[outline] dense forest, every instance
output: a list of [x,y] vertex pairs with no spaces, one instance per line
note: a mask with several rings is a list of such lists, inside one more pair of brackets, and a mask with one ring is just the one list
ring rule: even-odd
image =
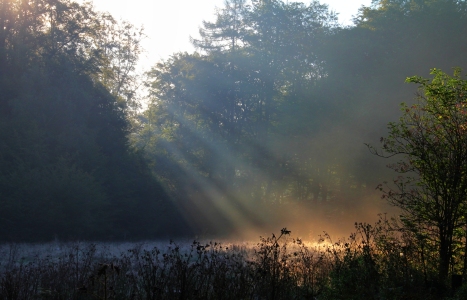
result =
[[117,23],[110,15],[95,12],[90,4],[82,5],[66,0],[22,1],[0,1],[0,237],[1,241],[40,241],[57,239],[116,239],[149,237],[163,234],[177,224],[170,221],[178,217],[162,187],[153,177],[141,153],[129,146],[128,135],[132,129],[130,118],[136,109],[136,101],[133,96],[136,77],[134,70],[140,51],[140,30],[127,23]]
[[124,21],[117,22],[108,14],[96,11],[90,3],[79,4],[69,0],[1,0],[0,20],[0,240],[103,239],[136,239],[198,234],[216,235],[257,233],[256,229],[294,227],[305,237],[325,230],[348,233],[351,229],[348,224],[391,211],[374,188],[395,176],[385,161],[371,154],[365,143],[376,144],[387,132],[387,123],[399,119],[399,103],[414,101],[416,86],[403,83],[408,76],[427,75],[435,67],[448,72],[454,67],[466,68],[467,5],[464,1],[444,0],[378,0],[356,12],[353,26],[340,26],[336,14],[317,1],[306,3],[273,0],[263,1],[228,0],[216,13],[216,21],[200,23],[200,34],[191,39],[198,51],[191,53],[175,53],[167,60],[157,63],[144,75],[136,71],[144,31]]
[[[246,252],[224,249],[218,244],[192,243],[190,256],[174,246],[162,255],[158,249],[141,254],[137,248],[97,270],[90,267],[95,248],[80,256],[69,255],[61,270],[47,257],[42,263],[16,269],[13,262],[0,282],[0,295],[21,291],[10,283],[27,273],[37,281],[57,283],[53,276],[41,277],[47,265],[61,279],[67,269],[93,276],[67,284],[61,288],[77,297],[77,284],[88,284],[107,297],[108,287],[94,286],[102,274],[119,283],[129,279],[133,284],[121,284],[121,296],[166,294],[180,299],[185,292],[198,299],[217,299],[231,282],[232,295],[247,299],[309,299],[319,294],[323,299],[351,299],[424,299],[430,295],[449,295],[447,279],[467,275],[467,83],[461,69],[467,69],[467,2],[459,0],[373,0],[371,5],[357,11],[352,26],[343,26],[328,6],[314,0],[309,3],[274,0],[226,0],[224,7],[215,10],[215,21],[200,24],[199,35],[190,39],[197,50],[192,53],[176,53],[140,74],[137,70],[144,30],[124,21],[116,21],[111,15],[95,10],[91,3],[80,4],[69,0],[0,0],[0,242],[30,242],[58,240],[135,240],[180,237],[235,237],[245,239],[282,228],[280,235],[260,239],[251,261]],[[326,249],[310,251],[300,239],[287,240],[290,230],[305,238],[316,238],[325,229]],[[354,223],[378,220],[377,214],[383,212],[375,226],[357,223],[349,240],[334,243],[330,236],[350,234]],[[114,263],[132,270],[138,267],[142,271],[129,277],[116,271]],[[26,291],[38,295],[38,283]],[[30,284],[18,279],[17,287]],[[150,288],[143,289],[140,282],[146,282]]]
[[416,86],[404,83],[408,76],[429,75],[430,69],[435,67],[450,73],[453,67],[465,67],[467,39],[465,32],[467,5],[464,1],[376,1],[369,7],[362,7],[356,15],[353,26],[340,26],[337,17],[327,6],[315,1],[308,4],[286,1],[250,1],[230,0],[217,12],[215,21],[202,23],[198,37],[191,38],[198,51],[194,53],[178,53],[153,67],[146,82],[150,92],[149,107],[135,120],[141,128],[130,136],[131,144],[143,153],[159,181],[163,184],[193,228],[214,233],[247,233],[250,228],[279,228],[285,224],[303,236],[320,234],[322,230],[342,234],[351,228],[354,221],[374,218],[378,212],[395,212],[381,201],[377,185],[396,176],[386,165],[391,162],[372,157],[364,143],[376,144],[387,132],[387,123],[400,118],[399,103],[415,101]]

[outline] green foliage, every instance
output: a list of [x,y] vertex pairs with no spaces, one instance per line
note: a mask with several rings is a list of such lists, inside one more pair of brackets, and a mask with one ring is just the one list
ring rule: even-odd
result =
[[264,205],[266,212],[273,206],[296,202],[314,209],[320,205],[337,207],[346,212],[372,193],[375,186],[390,175],[375,159],[369,158],[363,143],[383,135],[387,122],[396,117],[398,100],[414,90],[400,80],[412,74],[420,74],[434,65],[444,68],[466,65],[467,61],[463,50],[467,44],[466,35],[457,29],[466,27],[465,3],[456,1],[377,1],[359,11],[353,27],[338,27],[336,15],[325,6],[315,1],[308,4],[282,1],[254,1],[250,3],[231,0],[216,12],[216,21],[203,23],[199,37],[191,40],[201,53],[179,53],[153,67],[147,83],[151,93],[151,104],[137,121],[141,128],[130,137],[133,147],[144,153],[153,172],[178,201],[179,205],[201,202],[204,208],[218,202],[230,203],[241,215],[263,213],[258,207]]
[[455,244],[465,244],[464,237],[456,232],[465,230],[465,195],[467,191],[467,142],[465,131],[467,120],[465,108],[466,104],[465,96],[467,89],[467,82],[461,78],[460,69],[456,69],[452,77],[436,69],[432,69],[433,80],[410,76],[406,81],[419,84],[421,92],[417,103],[411,106],[402,103],[402,116],[398,122],[388,124],[389,136],[381,139],[383,151],[387,154],[374,153],[383,156],[403,155],[399,162],[390,167],[403,175],[394,180],[395,188],[385,191],[384,197],[405,212],[401,217],[407,229],[429,241],[437,255],[439,274],[440,278],[446,278],[450,269],[461,262],[455,258],[455,252],[460,250]]
[[[338,244],[335,246],[342,247],[342,252],[336,252],[336,249],[331,250],[335,257],[333,272],[330,275],[331,279],[330,284],[331,288],[326,296],[330,299],[375,299],[380,284],[379,272],[378,267],[374,259],[374,254],[370,250],[370,241],[364,240],[357,247],[357,241],[355,236],[351,236],[350,241],[342,245]],[[366,239],[371,238],[370,230],[373,229],[368,225],[358,224],[357,229],[361,234],[364,233]],[[348,298],[350,294],[354,297]]]
[[[201,34],[202,40],[192,40],[205,54],[177,54],[170,59],[155,66],[149,74],[152,103],[142,119],[143,127],[133,141],[137,149],[144,149],[154,166],[164,165],[168,168],[154,168],[155,173],[184,197],[193,193],[183,190],[185,182],[189,182],[191,189],[205,194],[202,187],[196,187],[192,182],[203,181],[205,177],[213,187],[221,190],[221,197],[245,199],[254,206],[272,198],[277,202],[284,192],[280,178],[287,172],[286,168],[288,153],[284,152],[283,139],[294,130],[308,131],[305,124],[289,119],[292,113],[306,114],[309,87],[321,76],[322,66],[315,54],[314,49],[324,36],[329,35],[335,25],[335,17],[326,7],[315,2],[309,5],[294,3],[289,5],[279,1],[273,1],[266,5],[256,1],[253,6],[246,5],[241,1],[231,1],[218,13],[216,23],[205,22]],[[184,173],[190,176],[198,176],[201,180],[183,179]],[[272,178],[264,178],[260,173],[270,173]],[[305,191],[299,197],[306,198]],[[240,192],[238,186],[244,187]]]
[[[216,13],[216,21],[203,23],[199,39],[191,39],[201,53],[178,54],[154,67],[147,82],[151,94],[147,111],[139,114],[140,78],[134,69],[141,51],[142,30],[124,22],[117,22],[108,14],[96,12],[90,4],[78,4],[68,0],[8,1],[0,1],[0,193],[4,211],[0,213],[5,235],[27,218],[26,209],[37,195],[38,203],[53,203],[57,210],[49,210],[43,204],[43,215],[74,228],[79,221],[87,223],[80,229],[73,229],[72,237],[97,227],[96,236],[117,237],[161,233],[170,228],[187,228],[174,207],[199,216],[202,221],[196,228],[229,230],[231,221],[223,213],[232,211],[258,223],[258,215],[298,202],[308,208],[331,207],[335,211],[347,211],[361,202],[385,176],[377,162],[367,156],[361,144],[382,134],[385,124],[398,113],[392,107],[411,89],[402,85],[401,78],[420,73],[434,65],[444,68],[466,65],[465,47],[467,35],[457,28],[466,28],[465,1],[376,1],[359,11],[354,26],[343,28],[338,25],[336,15],[320,2],[252,1],[232,0]],[[464,227],[455,225],[452,231],[455,238],[453,253],[456,269],[461,268]],[[64,206],[94,208],[79,210],[76,219],[59,218],[65,210],[54,203],[70,203]],[[437,246],[424,233],[419,240],[430,254]],[[172,205],[165,192],[177,199]],[[215,221],[203,224],[206,215]],[[163,187],[151,180],[154,174]],[[67,184],[75,193],[65,192]]]
[[139,53],[140,32],[127,23],[119,24],[110,16],[95,12],[90,4],[81,5],[67,0],[57,1],[1,1],[0,28],[0,206],[0,240],[29,241],[51,240],[55,237],[66,239],[126,238],[164,234],[163,226],[173,225],[170,220],[174,215],[167,196],[151,175],[140,154],[128,147],[129,118],[134,107],[133,98],[135,79],[134,69]]

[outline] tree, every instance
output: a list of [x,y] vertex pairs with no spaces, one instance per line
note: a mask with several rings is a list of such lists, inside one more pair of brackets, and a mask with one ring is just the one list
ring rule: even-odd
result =
[[100,58],[100,72],[94,74],[96,79],[101,82],[110,91],[113,96],[117,98],[120,104],[128,115],[134,116],[141,107],[137,92],[141,84],[140,75],[136,72],[136,68],[140,55],[143,51],[141,45],[141,41],[144,37],[144,33],[143,28],[137,28],[133,25],[125,21],[117,22],[111,15],[105,14],[100,14],[101,23],[98,30],[93,36],[93,51],[88,51],[89,57],[98,53]]
[[215,23],[203,21],[204,28],[200,28],[199,32],[202,40],[191,38],[192,43],[198,48],[202,49],[208,52],[224,51],[226,50],[231,51],[235,51],[244,33],[245,27],[243,23],[243,19],[245,11],[245,0],[225,0],[225,8],[219,10],[216,14],[217,19]]
[[389,166],[401,175],[394,180],[392,188],[379,187],[384,192],[383,196],[392,204],[402,209],[401,219],[406,229],[411,231],[421,239],[433,244],[437,258],[438,279],[444,281],[449,273],[450,267],[454,265],[455,242],[460,242],[462,238],[456,235],[457,230],[465,229],[467,182],[467,81],[461,78],[461,70],[456,68],[452,77],[434,68],[431,73],[435,77],[431,80],[420,77],[409,77],[406,82],[419,84],[420,92],[417,103],[410,106],[402,104],[402,116],[399,121],[388,124],[389,136],[381,139],[383,152],[370,146],[370,150],[376,155],[384,157],[402,156],[401,160]]
[[183,223],[176,215],[166,194],[154,179],[141,155],[128,146],[128,110],[123,101],[131,100],[127,95],[132,89],[134,69],[139,51],[139,31],[127,24],[116,24],[111,17],[93,11],[91,3],[80,5],[69,0],[0,0],[0,236],[0,241],[50,240],[55,235],[59,238],[145,238],[168,233]]

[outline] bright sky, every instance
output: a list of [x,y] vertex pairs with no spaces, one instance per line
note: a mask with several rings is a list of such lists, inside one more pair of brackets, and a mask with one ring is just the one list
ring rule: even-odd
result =
[[[223,8],[224,0],[111,0],[91,0],[97,10],[110,12],[116,19],[123,19],[128,21],[137,26],[143,25],[148,38],[142,45],[147,50],[146,57],[142,58],[143,69],[147,69],[162,59],[167,59],[171,54],[182,51],[192,52],[194,50],[189,41],[190,36],[197,37],[199,28],[202,24],[202,20],[214,20],[215,7]],[[369,6],[372,0],[322,0],[319,2],[328,4],[331,9],[339,13],[339,19],[342,24],[351,24],[352,16],[356,14],[359,8],[363,5]],[[85,2],[82,0],[75,0],[79,2]],[[302,1],[308,4],[309,1]]]

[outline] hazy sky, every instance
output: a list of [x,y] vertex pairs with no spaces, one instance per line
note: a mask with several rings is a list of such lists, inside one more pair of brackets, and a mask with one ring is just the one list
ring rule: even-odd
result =
[[[198,29],[203,20],[213,20],[216,7],[222,8],[225,0],[112,0],[93,0],[94,5],[97,10],[110,12],[117,19],[125,19],[138,26],[143,25],[148,38],[143,45],[147,52],[146,57],[142,59],[144,69],[147,69],[161,59],[165,59],[175,52],[184,51],[192,52],[193,49],[189,41],[189,36],[197,37]],[[347,24],[351,24],[352,15],[356,14],[360,6],[371,4],[371,0],[322,0],[321,3],[327,3],[329,7],[339,13],[339,19],[341,23]],[[84,0],[76,0],[79,2],[84,2]],[[308,3],[311,1],[303,1],[302,2]]]

